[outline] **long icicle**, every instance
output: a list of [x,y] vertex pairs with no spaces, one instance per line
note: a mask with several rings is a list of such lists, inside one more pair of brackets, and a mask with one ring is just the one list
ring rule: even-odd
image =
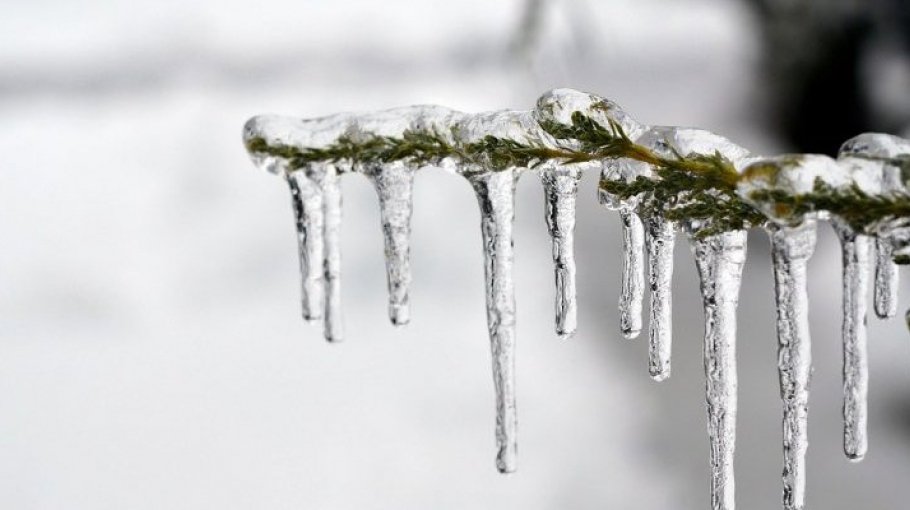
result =
[[658,216],[653,216],[646,219],[646,233],[645,240],[648,253],[650,300],[649,339],[649,374],[655,381],[662,381],[668,378],[671,373],[672,329],[672,289],[673,255],[675,240],[675,223]]
[[576,332],[577,322],[576,265],[574,251],[574,236],[576,217],[576,203],[578,183],[581,173],[578,168],[571,166],[549,167],[542,171],[541,176],[545,194],[545,215],[548,228],[552,241],[553,257],[555,268],[556,298],[556,333],[561,338],[571,338]]
[[780,392],[783,405],[783,506],[785,510],[802,510],[805,505],[806,473],[806,454],[808,446],[808,409],[809,387],[812,368],[811,345],[808,316],[807,263],[814,251],[816,243],[816,221],[809,220],[797,229],[770,225],[766,227],[770,235],[774,276],[777,317],[778,361]]
[[741,230],[721,233],[703,239],[693,238],[693,249],[700,278],[705,317],[704,358],[706,377],[706,399],[710,448],[711,479],[710,484],[712,510],[733,510],[735,505],[734,459],[736,435],[737,389],[736,350],[736,312],[746,251],[746,232]]
[[298,242],[299,263],[301,276],[301,298],[303,319],[310,322],[321,320],[323,316],[324,298],[323,253],[323,202],[321,189],[302,170],[287,174],[286,178],[291,192]]
[[884,319],[894,317],[897,313],[899,278],[898,266],[892,261],[892,246],[889,240],[877,237],[875,241],[876,261],[874,292],[874,306],[877,317]]
[[619,303],[621,330],[624,336],[629,339],[636,338],[641,331],[644,284],[643,277],[644,253],[644,228],[638,215],[628,209],[619,209],[622,225],[623,238],[622,249],[623,254],[622,273],[622,289]]
[[332,164],[325,164],[317,174],[317,178],[322,190],[324,218],[324,263],[325,297],[324,335],[328,342],[337,342],[343,339],[343,322],[341,300],[341,242],[340,235],[342,208],[342,198],[339,177],[339,172],[336,166]]
[[374,166],[367,170],[366,174],[373,183],[379,196],[380,214],[383,231],[389,298],[389,316],[392,324],[399,326],[407,324],[410,318],[409,299],[409,291],[411,279],[410,264],[410,245],[414,168],[400,161]]
[[843,263],[843,322],[842,327],[843,353],[844,403],[843,407],[844,423],[844,452],[851,460],[860,461],[867,451],[867,413],[868,371],[866,317],[866,304],[869,275],[871,268],[870,254],[871,248],[871,239],[864,235],[858,234],[845,223],[835,218],[831,222],[841,242]]
[[514,472],[516,468],[517,438],[517,425],[514,370],[515,326],[515,301],[513,275],[513,245],[514,193],[518,170],[508,169],[497,172],[474,173],[469,179],[476,192],[480,207],[485,269],[487,317],[492,352],[494,385],[496,394],[496,436],[498,451],[496,462],[497,468],[502,473]]

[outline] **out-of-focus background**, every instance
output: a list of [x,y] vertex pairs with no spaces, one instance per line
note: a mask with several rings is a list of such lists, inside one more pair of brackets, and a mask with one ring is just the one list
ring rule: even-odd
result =
[[[300,319],[297,259],[288,191],[281,181],[254,170],[242,148],[239,128],[253,114],[269,112],[307,116],[432,102],[468,111],[531,107],[539,93],[559,85],[611,97],[645,123],[702,126],[759,152],[835,151],[841,141],[866,129],[903,133],[910,113],[907,7],[905,2],[660,0],[424,1],[328,0],[233,2],[11,0],[0,17],[0,505],[12,509],[592,509],[596,508],[695,509],[708,507],[701,306],[691,254],[681,238],[676,251],[674,376],[659,385],[647,377],[645,340],[626,341],[618,334],[619,218],[596,205],[594,175],[583,181],[578,226],[580,329],[575,339],[561,343],[553,333],[553,277],[539,181],[529,174],[518,186],[516,229],[520,470],[512,476],[497,475],[493,462],[493,404],[476,199],[463,180],[432,168],[416,179],[413,260],[412,325],[398,331],[388,324],[377,198],[365,179],[344,178],[343,275],[346,342],[330,346]],[[910,337],[902,320],[870,321],[870,453],[862,464],[850,464],[841,453],[840,258],[837,241],[825,226],[810,270],[815,366],[811,401],[808,500],[811,509],[904,508],[910,491]],[[781,430],[768,241],[754,231],[741,299],[739,349],[740,389],[737,498],[742,508],[775,508],[780,502]],[[910,285],[903,285],[902,310],[910,304]]]

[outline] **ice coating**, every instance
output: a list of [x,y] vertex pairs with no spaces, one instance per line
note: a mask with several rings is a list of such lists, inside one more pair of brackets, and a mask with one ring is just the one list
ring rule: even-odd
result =
[[[356,116],[349,113],[343,113],[314,119],[302,119],[295,117],[276,115],[260,115],[252,118],[245,123],[243,130],[243,138],[245,145],[249,146],[250,142],[256,139],[266,140],[269,144],[296,147],[322,147],[333,143],[348,130]],[[250,151],[250,155],[257,166],[271,173],[281,174],[291,170],[287,166],[287,161],[277,156],[267,155],[257,151]]]
[[[773,201],[757,199],[757,191],[779,191],[791,196],[804,195],[812,192],[817,182],[821,182],[834,188],[845,188],[851,184],[851,175],[849,170],[829,156],[813,154],[801,154],[799,155],[785,155],[759,159],[746,166],[737,187],[737,193],[741,199],[758,209],[772,221],[785,226],[797,226],[805,219],[805,215],[795,215],[791,209]],[[828,217],[822,210],[809,215],[813,217]]]
[[839,151],[839,157],[850,156],[880,158],[894,158],[910,154],[910,141],[900,137],[888,134],[880,133],[863,133],[852,138],[844,142]]
[[843,317],[842,322],[844,403],[843,407],[844,423],[844,452],[851,460],[860,461],[867,451],[867,414],[868,366],[866,320],[866,303],[869,275],[871,271],[871,238],[855,232],[847,225],[835,218],[831,222],[842,246],[843,272]]
[[649,374],[655,381],[663,381],[671,375],[672,327],[672,291],[673,253],[675,241],[675,223],[658,216],[652,216],[645,220],[646,229],[645,240],[648,256],[650,300],[649,337]]
[[575,229],[577,188],[581,172],[577,165],[549,166],[540,172],[545,194],[545,214],[548,230],[552,240],[553,257],[555,268],[556,300],[556,332],[562,338],[569,338],[575,334],[577,323],[576,263],[574,253],[574,233]]
[[638,336],[642,327],[642,313],[644,286],[643,276],[644,254],[644,228],[638,215],[627,209],[621,209],[619,212],[622,224],[623,239],[622,280],[622,288],[619,303],[621,331],[625,337],[630,339]]
[[[465,116],[450,129],[456,143],[468,144],[482,142],[491,136],[523,144],[534,145],[550,146],[554,143],[552,137],[541,128],[532,112],[526,111],[502,110]],[[468,173],[475,172],[479,168],[501,169],[499,162],[490,159],[485,155],[472,165],[456,166],[455,171],[461,173]]]
[[413,207],[412,189],[415,169],[400,160],[386,164],[373,165],[365,171],[376,189],[379,196],[380,214],[383,232],[389,296],[389,314],[391,322],[395,325],[406,325],[410,319],[409,302],[409,289],[411,280],[410,263],[410,249],[411,219]]
[[[868,164],[878,165],[881,173],[881,187],[884,192],[907,194],[906,184],[901,166],[894,163],[894,158],[910,157],[910,141],[892,135],[877,133],[864,133],[848,140],[842,146],[839,153],[839,161],[871,160]],[[897,313],[899,278],[897,267],[893,261],[893,243],[887,237],[891,232],[884,232],[885,236],[875,240],[876,266],[874,289],[874,308],[877,316],[881,318],[894,317]]]
[[[783,406],[784,505],[788,510],[805,507],[806,420],[811,359],[805,286],[806,264],[815,244],[815,220],[836,216],[823,209],[840,195],[824,195],[829,190],[868,195],[876,213],[864,216],[839,208],[842,218],[832,218],[844,249],[844,380],[845,452],[856,460],[866,451],[866,411],[867,373],[864,295],[868,286],[872,240],[876,237],[875,311],[880,316],[894,315],[897,295],[896,268],[890,259],[910,260],[910,219],[902,202],[893,208],[886,200],[910,198],[905,178],[910,142],[890,135],[863,134],[845,143],[837,159],[819,155],[790,155],[758,159],[723,137],[699,129],[642,126],[614,103],[596,95],[559,88],[542,96],[534,110],[466,114],[436,106],[416,106],[363,114],[343,114],[309,120],[277,116],[257,116],[244,126],[244,140],[256,166],[286,178],[292,195],[300,256],[304,316],[313,321],[323,315],[326,338],[333,342],[342,338],[339,241],[341,198],[338,177],[344,173],[364,173],[378,191],[385,245],[390,317],[395,325],[408,322],[409,244],[413,174],[422,165],[439,165],[469,179],[481,206],[488,325],[492,350],[497,416],[497,466],[501,472],[514,472],[516,460],[515,363],[515,299],[512,278],[512,229],[515,181],[525,165],[540,171],[544,187],[547,226],[552,239],[556,286],[556,326],[559,336],[570,337],[576,329],[577,309],[573,247],[578,178],[585,168],[603,168],[599,198],[609,208],[619,211],[623,222],[624,262],[621,319],[624,333],[634,337],[641,328],[643,246],[647,248],[650,295],[649,372],[658,381],[671,373],[671,287],[675,223],[664,216],[673,216],[688,232],[696,257],[705,308],[705,363],[713,509],[734,508],[733,464],[736,408],[735,315],[746,244],[744,228],[762,223],[772,238],[779,351],[778,365]],[[609,180],[632,184],[639,178],[668,181],[651,196],[631,196]],[[690,193],[664,172],[678,169],[697,179],[707,174],[711,188]],[[733,222],[715,222],[717,204],[731,207]],[[710,167],[717,152],[743,175],[731,178],[725,161]],[[769,222],[742,205],[736,197],[763,213]],[[670,200],[653,199],[669,189],[675,190]],[[614,134],[590,129],[590,119]],[[614,154],[623,154],[659,165],[622,158]],[[630,140],[615,139],[618,129]],[[664,163],[678,159],[679,168]],[[800,194],[816,196],[800,202]]]
[[[746,254],[746,231],[736,230],[701,237],[698,232],[711,224],[709,220],[686,221],[686,225],[700,278],[705,318],[704,356],[706,379],[706,397],[710,451],[711,479],[710,483],[712,508],[719,510],[732,510],[735,506],[734,459],[736,435],[737,389],[736,351],[736,314],[743,267]],[[652,127],[636,141],[666,158],[678,153],[683,156],[720,154],[738,168],[751,157],[748,151],[725,138],[705,130],[671,127]]]
[[814,251],[816,240],[816,221],[808,220],[798,227],[791,228],[770,223],[766,228],[770,236],[775,287],[775,298],[777,315],[778,365],[781,398],[783,405],[783,506],[785,510],[802,510],[805,505],[806,471],[806,454],[808,446],[808,409],[809,387],[812,369],[811,343],[808,316],[807,263]]
[[692,238],[692,246],[700,279],[705,318],[704,355],[711,475],[710,485],[712,510],[733,510],[735,505],[734,459],[736,434],[737,392],[736,350],[736,316],[742,273],[746,252],[746,231],[733,231],[702,238]]
[[312,181],[305,171],[289,173],[286,177],[291,193],[298,239],[298,250],[300,262],[302,301],[302,315],[306,321],[315,321],[322,319],[324,303],[323,238],[324,221],[322,191],[318,184]]
[[487,317],[492,353],[494,383],[496,396],[496,436],[498,451],[496,461],[497,469],[504,474],[516,470],[517,428],[514,368],[515,364],[515,303],[513,273],[513,247],[514,191],[519,171],[512,168],[499,172],[471,172],[469,179],[477,195],[481,213],[481,224],[485,270]]
[[630,139],[636,139],[646,127],[639,123],[617,104],[605,98],[592,94],[564,88],[558,88],[543,94],[538,100],[533,114],[538,121],[542,123],[550,121],[562,124],[571,125],[573,112],[582,112],[596,122],[603,126],[608,126],[612,123],[616,123]]

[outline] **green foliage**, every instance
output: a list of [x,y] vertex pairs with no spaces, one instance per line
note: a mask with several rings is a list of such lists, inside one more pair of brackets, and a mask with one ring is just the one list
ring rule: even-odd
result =
[[910,217],[910,199],[905,195],[892,194],[878,195],[870,195],[855,184],[845,189],[835,188],[816,178],[811,193],[792,195],[779,190],[756,190],[750,194],[750,198],[762,202],[773,204],[779,216],[796,218],[819,211],[826,211],[842,219],[855,231],[873,234],[874,227],[880,223]]
[[[581,112],[572,113],[570,125],[548,120],[539,121],[540,128],[557,142],[556,148],[489,135],[476,142],[457,142],[457,133],[447,137],[439,132],[407,130],[399,137],[366,135],[356,138],[341,135],[333,144],[322,147],[299,147],[270,143],[262,138],[253,138],[246,143],[249,152],[282,158],[288,161],[289,171],[295,171],[317,162],[342,162],[362,164],[380,164],[403,160],[415,168],[438,163],[449,157],[480,171],[500,171],[510,168],[535,168],[547,162],[569,164],[626,158],[652,165],[656,178],[639,177],[631,182],[605,179],[600,182],[600,188],[622,200],[638,199],[640,214],[659,215],[674,221],[689,221],[701,226],[696,236],[705,236],[762,224],[768,220],[763,214],[739,198],[735,191],[741,176],[730,161],[717,152],[711,155],[674,153],[668,158],[632,141],[617,122],[611,120],[604,126]],[[845,190],[835,189],[817,180],[812,193],[792,196],[778,190],[761,190],[753,192],[750,199],[773,204],[780,215],[797,217],[817,211],[827,211],[843,219],[857,231],[871,233],[869,229],[879,222],[897,218],[910,218],[910,198],[903,195],[869,195],[856,186]],[[906,182],[910,181],[910,157],[888,158],[887,163],[900,167]]]

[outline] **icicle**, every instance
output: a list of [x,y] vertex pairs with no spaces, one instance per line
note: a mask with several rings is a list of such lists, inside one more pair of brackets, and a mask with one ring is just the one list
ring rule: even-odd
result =
[[324,327],[324,335],[327,341],[335,342],[343,340],[343,321],[341,307],[340,279],[341,275],[341,258],[340,233],[342,208],[342,199],[338,171],[335,165],[327,164],[315,169],[312,177],[322,188],[324,224],[323,223],[325,302]]
[[389,316],[394,325],[406,325],[409,321],[409,288],[411,279],[409,254],[410,240],[410,224],[413,207],[412,194],[414,169],[400,161],[374,166],[367,169],[366,174],[374,184],[379,196],[380,212],[384,238],[388,288],[389,294]]
[[623,335],[628,339],[636,338],[640,332],[641,328],[644,285],[643,276],[643,265],[644,229],[641,221],[637,214],[628,209],[619,209],[622,222],[623,240],[623,257],[622,290],[619,304],[621,328]]
[[474,173],[468,177],[476,192],[480,207],[485,267],[487,315],[493,360],[493,372],[496,395],[496,435],[498,450],[496,463],[499,472],[508,473],[515,471],[517,447],[516,437],[517,429],[514,370],[515,324],[515,301],[513,275],[513,247],[514,191],[518,173],[513,168],[497,172]]
[[311,322],[322,319],[324,302],[323,251],[323,203],[321,190],[306,174],[306,170],[299,170],[286,175],[292,197],[292,201],[298,238],[298,247],[300,264],[302,299],[302,312],[304,319]]
[[654,380],[663,381],[671,375],[672,319],[672,289],[673,251],[675,240],[675,223],[658,216],[651,216],[646,221],[646,244],[649,262],[650,308],[649,333],[649,373]]
[[772,224],[767,227],[771,240],[777,314],[778,364],[781,397],[783,404],[783,505],[785,510],[802,510],[805,504],[806,466],[809,385],[812,369],[811,344],[808,318],[807,263],[814,251],[816,240],[816,222],[808,219],[801,227],[793,228],[782,227]]
[[716,510],[733,510],[735,506],[735,490],[733,466],[735,447],[735,429],[737,405],[736,338],[736,311],[746,250],[746,231],[731,231],[707,237],[703,239],[693,238],[693,249],[700,277],[705,317],[704,357],[706,376],[706,395],[711,472],[711,507]]
[[892,261],[892,246],[889,240],[881,238],[876,238],[875,246],[876,250],[876,264],[874,290],[874,306],[876,314],[879,318],[891,318],[897,314],[897,308],[899,281],[899,274],[897,265]]
[[556,299],[556,331],[560,338],[571,338],[576,331],[577,321],[576,268],[574,253],[574,235],[576,216],[576,205],[577,189],[580,173],[579,168],[571,166],[548,167],[540,173],[545,193],[545,216],[549,232],[552,239],[553,257],[555,265]]
[[842,246],[843,268],[843,323],[842,328],[843,348],[844,404],[843,408],[844,422],[844,452],[851,460],[860,461],[867,451],[867,408],[868,372],[866,322],[866,302],[870,265],[871,238],[858,234],[846,224],[835,218],[831,220]]

